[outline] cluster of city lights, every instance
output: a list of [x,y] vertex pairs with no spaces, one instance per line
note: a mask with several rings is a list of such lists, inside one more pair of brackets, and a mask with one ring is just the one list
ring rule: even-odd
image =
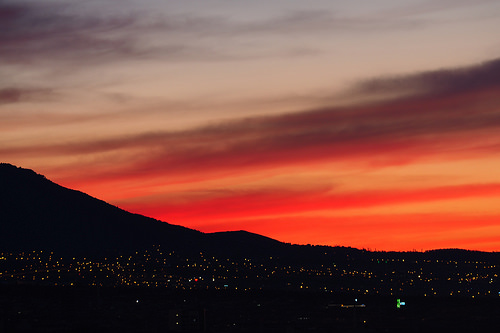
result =
[[355,260],[339,261],[335,263],[311,265],[283,263],[279,258],[270,257],[258,260],[246,258],[238,260],[208,256],[202,253],[186,257],[173,252],[163,253],[158,246],[150,250],[112,258],[91,259],[87,258],[61,258],[50,252],[37,251],[14,253],[0,253],[0,281],[4,283],[74,286],[72,285],[156,287],[188,290],[199,289],[230,290],[281,289],[318,291],[332,293],[349,293],[369,295],[401,295],[410,294],[428,296],[499,296],[500,287],[497,265],[486,262],[463,260],[415,260],[387,258],[373,258],[360,262]]

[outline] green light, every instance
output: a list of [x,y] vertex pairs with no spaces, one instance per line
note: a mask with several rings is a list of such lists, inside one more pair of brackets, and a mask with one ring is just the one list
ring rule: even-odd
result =
[[400,309],[401,305],[401,300],[399,299],[397,299],[397,308]]

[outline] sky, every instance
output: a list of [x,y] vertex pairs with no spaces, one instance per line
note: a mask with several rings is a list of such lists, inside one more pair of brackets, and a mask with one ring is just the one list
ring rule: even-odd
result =
[[420,251],[443,247],[500,252],[500,2],[496,0],[348,0],[272,0],[186,0],[182,1],[148,0],[78,0],[0,0],[0,161],[35,170],[58,184],[87,193],[126,210],[205,232],[247,230],[289,243],[356,247],[374,250]]

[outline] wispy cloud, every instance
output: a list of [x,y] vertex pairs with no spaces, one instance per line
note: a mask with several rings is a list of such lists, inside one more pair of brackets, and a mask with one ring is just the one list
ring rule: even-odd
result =
[[368,32],[376,30],[383,30],[396,28],[403,29],[414,28],[423,24],[423,21],[410,19],[402,19],[387,17],[378,17],[374,16],[360,17],[345,16],[341,14],[335,14],[329,11],[310,10],[306,11],[292,11],[269,19],[249,22],[238,22],[227,19],[219,20],[208,31],[213,34],[241,36],[247,34],[276,34],[284,36],[299,36],[304,34],[317,33],[321,34],[335,32]]
[[109,19],[105,20],[88,17],[82,17],[75,14],[66,14],[62,12],[63,7],[56,4],[16,3],[7,3],[1,2],[0,7],[0,58],[3,62],[28,63],[38,58],[55,57],[59,58],[69,54],[78,55],[83,59],[89,55],[110,52],[131,53],[134,47],[127,41],[123,39],[105,38],[105,34],[134,23],[131,18]]
[[150,22],[147,17],[142,17],[138,14],[106,16],[100,15],[79,14],[77,10],[68,6],[55,3],[20,3],[0,2],[0,61],[6,63],[22,64],[27,65],[43,61],[58,61],[61,66],[66,62],[84,64],[121,60],[160,57],[184,59],[196,58],[202,56],[208,58],[216,56],[216,51],[190,44],[174,38],[167,38],[167,42],[161,45],[153,45],[147,42],[147,33],[158,32],[170,33],[172,28],[168,23],[159,21]]
[[[272,36],[292,40],[297,36],[307,36],[311,34],[352,31],[370,32],[375,30],[413,27],[422,23],[409,19],[362,17],[347,17],[323,11],[296,11],[265,19],[244,22],[235,20],[229,17],[207,16],[196,14],[178,14],[134,12],[114,15],[79,13],[77,7],[53,2],[48,3],[0,1],[0,62],[26,65],[43,61],[62,61],[83,64],[115,61],[121,59],[132,59],[157,58],[177,61],[243,59],[267,55],[282,56],[284,51],[268,50],[269,54],[254,48],[245,47],[239,40],[248,36],[258,36],[265,38]],[[288,54],[305,55],[320,51],[302,44],[288,45]]]
[[17,88],[4,88],[0,90],[0,105],[5,104],[25,102],[36,101],[44,101],[49,100],[55,98],[56,94],[52,89],[37,88],[23,88],[25,89]]
[[410,92],[414,94],[458,94],[462,92],[467,92],[484,89],[493,89],[500,88],[500,59],[495,59],[481,64],[468,67],[452,69],[444,69],[394,77],[383,77],[364,81],[353,87],[351,93],[356,95],[375,94],[384,94],[398,92]]
[[[409,4],[403,3],[399,6],[388,11],[386,13],[392,16],[416,16],[428,14],[433,14],[437,12],[448,12],[451,10],[463,10],[470,15],[470,7],[480,7],[484,5],[493,4],[497,1],[495,0],[480,0],[472,2],[467,0],[424,0]],[[485,7],[489,9],[492,7]]]
[[496,197],[500,196],[500,184],[496,183],[488,184],[473,184],[437,187],[418,189],[401,189],[348,192],[338,192],[329,188],[314,188],[292,191],[285,189],[271,188],[232,193],[219,194],[203,197],[199,200],[193,199],[185,203],[178,203],[173,200],[157,200],[153,197],[146,202],[130,200],[120,202],[120,205],[134,211],[139,211],[143,214],[157,216],[162,212],[174,220],[185,221],[198,221],[202,219],[219,220],[230,220],[235,217],[243,217],[250,219],[261,216],[271,216],[290,215],[320,211],[337,211],[404,204],[425,203],[446,200],[458,200],[462,199]]
[[[327,162],[352,162],[378,166],[406,163],[422,158],[450,158],[455,154],[484,154],[498,149],[500,138],[497,134],[500,127],[499,59],[477,66],[411,75],[398,79],[402,86],[415,86],[425,92],[394,100],[350,107],[329,107],[278,116],[256,117],[217,124],[183,131],[146,133],[86,142],[70,142],[61,144],[5,148],[0,149],[2,155],[27,154],[31,156],[68,155],[125,154],[129,160],[126,166],[116,166],[110,174],[102,174],[104,178],[138,174],[137,170],[144,174],[167,174],[181,176],[196,173],[206,174],[231,170],[240,172],[264,168]],[[392,79],[378,79],[381,84],[361,83],[357,91],[379,92],[397,86]]]

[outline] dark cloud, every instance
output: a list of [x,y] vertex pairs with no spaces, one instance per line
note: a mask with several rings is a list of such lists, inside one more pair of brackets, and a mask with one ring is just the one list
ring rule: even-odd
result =
[[37,101],[45,101],[54,98],[56,94],[53,90],[49,89],[30,89],[8,88],[0,89],[0,105],[3,104],[15,103]]
[[79,14],[72,8],[54,3],[10,3],[0,2],[0,61],[5,63],[30,64],[42,61],[57,61],[58,65],[63,65],[67,62],[81,64],[111,61],[118,59],[135,59],[147,57],[164,56],[181,59],[195,58],[204,55],[208,58],[216,56],[216,51],[186,44],[181,41],[169,40],[165,45],[153,46],[144,41],[144,33],[164,30],[168,32],[168,24],[164,25],[159,22],[150,22],[146,19],[134,14],[117,16],[92,16]]
[[398,92],[410,92],[424,94],[455,94],[463,92],[500,87],[500,58],[477,65],[467,67],[452,69],[443,69],[404,76],[385,78],[378,78],[365,81],[356,86],[351,93],[359,95],[366,94],[384,94]]
[[60,60],[66,58],[84,59],[109,56],[109,54],[131,55],[140,52],[137,46],[125,36],[121,35],[115,36],[114,33],[136,24],[136,20],[132,17],[100,18],[96,17],[82,16],[65,11],[66,7],[54,3],[50,4],[34,3],[0,3],[0,59],[4,62],[29,64],[38,60]]

